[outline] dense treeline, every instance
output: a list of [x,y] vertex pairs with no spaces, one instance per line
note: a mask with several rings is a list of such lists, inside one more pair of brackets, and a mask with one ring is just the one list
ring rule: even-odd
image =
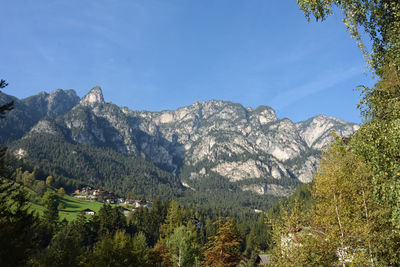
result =
[[[50,176],[52,186],[56,188],[62,187],[68,192],[72,192],[77,189],[91,184],[81,182],[77,180],[68,178],[60,175],[57,175],[54,171],[50,171],[24,160],[18,159],[13,155],[9,153],[5,153],[4,158],[3,177],[7,177],[14,180],[19,183],[24,183],[24,181],[31,181],[31,184],[27,184],[27,182],[24,184],[34,188],[38,184],[44,183]],[[30,179],[24,178],[29,176],[31,177]]]
[[[115,207],[105,204],[95,216],[81,215],[73,221],[60,220],[58,213],[61,203],[60,198],[66,193],[63,187],[80,186],[78,182],[59,176],[53,176],[45,170],[31,165],[24,161],[16,159],[2,150],[1,158],[0,203],[0,242],[2,246],[0,257],[3,266],[173,266],[191,266],[210,265],[235,266],[239,264],[252,264],[255,260],[256,253],[268,248],[268,241],[263,237],[268,236],[269,228],[265,228],[264,217],[244,211],[238,213],[239,209],[219,209],[213,206],[213,201],[199,205],[181,206],[178,202],[158,198],[154,199],[152,209],[142,208],[134,212],[127,218],[123,213],[122,207]],[[30,211],[29,206],[32,201],[45,207],[43,214],[39,216],[36,212]],[[234,215],[234,220],[227,215]],[[220,253],[221,248],[224,252]]]
[[[111,149],[103,148],[98,148],[87,145],[79,145],[67,142],[62,137],[51,135],[41,134],[17,141],[18,147],[26,148],[28,154],[27,157],[32,163],[40,165],[44,169],[58,174],[67,177],[112,191],[119,195],[123,196],[129,193],[135,196],[141,196],[149,198],[154,198],[158,196],[165,198],[175,198],[182,194],[180,183],[177,178],[167,172],[160,169],[153,164],[140,157],[126,156]],[[34,148],[40,143],[40,149]]]
[[200,213],[180,205],[174,201],[154,199],[152,209],[142,208],[134,212],[128,217],[123,214],[121,206],[112,207],[108,204],[104,204],[97,214],[89,217],[83,214],[73,221],[59,220],[58,213],[58,195],[48,189],[44,194],[42,200],[46,208],[40,218],[36,213],[28,211],[28,201],[27,194],[29,187],[1,177],[0,184],[0,239],[2,246],[0,257],[3,266],[163,266],[198,266],[202,265],[219,266],[236,266],[239,262],[246,263],[246,259],[253,255],[249,251],[253,251],[259,242],[257,233],[263,233],[263,221],[259,229],[251,229],[251,233],[247,240],[231,217],[217,217],[212,214]]

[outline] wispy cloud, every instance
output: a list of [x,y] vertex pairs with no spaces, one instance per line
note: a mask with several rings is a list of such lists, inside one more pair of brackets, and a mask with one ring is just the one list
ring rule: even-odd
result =
[[302,85],[289,90],[284,91],[280,93],[272,99],[271,104],[274,108],[278,110],[283,109],[299,101],[304,98],[319,92],[330,89],[340,83],[357,75],[361,74],[362,67],[360,66],[358,67],[352,67],[344,70],[338,71],[331,71],[319,77],[315,80],[311,82]]

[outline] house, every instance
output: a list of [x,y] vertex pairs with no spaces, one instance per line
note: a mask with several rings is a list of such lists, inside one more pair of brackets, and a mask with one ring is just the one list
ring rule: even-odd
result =
[[256,263],[255,261],[256,266],[267,266],[270,262],[270,255],[266,254],[260,254],[257,256]]
[[152,209],[152,202],[148,201],[150,202],[144,202],[146,203],[142,206],[148,209]]
[[135,200],[134,203],[136,208],[139,208],[145,205],[147,203],[145,201],[141,200]]
[[117,201],[114,199],[106,199],[106,202],[110,204],[116,204]]
[[95,211],[92,210],[88,208],[82,211],[82,213],[84,213],[86,215],[95,215]]
[[131,210],[124,208],[123,207],[122,212],[127,218],[130,214],[131,212]]
[[124,203],[126,205],[131,204],[135,201],[131,199],[130,199],[126,199]]

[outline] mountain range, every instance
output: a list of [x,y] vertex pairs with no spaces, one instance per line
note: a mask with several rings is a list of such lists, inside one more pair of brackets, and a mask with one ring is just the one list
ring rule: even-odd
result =
[[14,109],[8,113],[5,119],[0,120],[0,143],[8,146],[10,151],[17,157],[51,169],[57,174],[93,184],[104,186],[125,194],[132,191],[136,194],[146,195],[145,189],[152,185],[152,196],[178,188],[180,192],[195,192],[211,190],[223,184],[227,190],[234,190],[249,194],[279,197],[290,195],[298,184],[312,182],[312,176],[318,165],[321,151],[331,140],[331,130],[342,136],[350,136],[360,126],[336,118],[319,115],[304,121],[295,123],[286,118],[277,118],[274,110],[267,106],[260,106],[255,109],[236,103],[215,100],[200,102],[174,110],[156,112],[131,110],[105,101],[100,87],[96,86],[81,99],[74,90],[56,90],[50,93],[41,93],[21,100],[3,93],[0,94],[0,104],[14,100]]

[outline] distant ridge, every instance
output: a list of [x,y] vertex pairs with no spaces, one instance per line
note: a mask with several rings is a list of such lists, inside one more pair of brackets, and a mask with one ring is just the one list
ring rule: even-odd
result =
[[[262,106],[255,109],[243,107],[241,104],[216,100],[198,102],[178,109],[158,112],[136,111],[105,102],[101,88],[96,85],[87,95],[80,99],[73,90],[56,90],[49,94],[43,93],[20,100],[4,94],[0,94],[0,100],[15,99],[16,107],[2,123],[0,138],[1,142],[10,144],[12,151],[24,151],[25,158],[41,163],[40,159],[30,159],[30,150],[41,150],[40,145],[28,141],[42,135],[58,136],[65,142],[75,145],[88,145],[98,149],[108,149],[125,156],[143,157],[175,176],[190,190],[199,190],[207,186],[213,180],[223,180],[241,190],[261,195],[288,196],[298,184],[310,182],[319,162],[319,156],[322,148],[329,144],[332,130],[343,136],[351,135],[360,126],[336,118],[319,115],[302,122],[294,123],[288,119],[278,119],[272,107]],[[120,179],[120,174],[111,174],[109,180]],[[58,166],[59,171],[67,172],[68,166]],[[18,141],[24,136],[24,142]],[[98,177],[91,177],[95,182]]]

